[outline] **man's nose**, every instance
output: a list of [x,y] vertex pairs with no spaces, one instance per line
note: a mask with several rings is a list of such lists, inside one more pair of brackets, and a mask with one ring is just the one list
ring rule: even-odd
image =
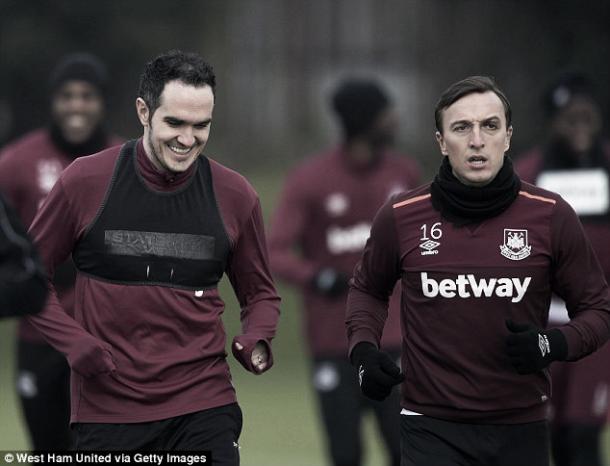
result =
[[473,128],[471,133],[470,146],[474,148],[480,148],[484,146],[484,142],[482,137],[480,128],[476,125]]
[[71,112],[80,112],[84,110],[87,104],[87,100],[85,97],[76,95],[78,96],[72,96],[68,99],[67,100],[67,106]]
[[193,132],[191,128],[185,128],[180,131],[180,133],[177,139],[180,144],[186,147],[190,147],[194,145],[195,139]]

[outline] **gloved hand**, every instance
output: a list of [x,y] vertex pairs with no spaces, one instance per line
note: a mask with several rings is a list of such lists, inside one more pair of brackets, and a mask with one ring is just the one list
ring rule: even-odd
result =
[[548,366],[553,361],[566,359],[568,351],[566,338],[559,329],[541,330],[530,324],[519,324],[507,319],[506,326],[510,332],[506,340],[506,346],[507,352],[512,364],[520,374],[529,374],[537,372]]
[[361,342],[356,345],[352,351],[351,356],[352,364],[357,367],[360,387],[363,394],[367,397],[374,400],[381,401],[388,397],[394,386],[400,383],[404,380],[404,375],[399,368],[386,353],[378,350],[373,344],[366,342]]
[[313,278],[312,283],[313,288],[321,294],[331,297],[336,297],[346,293],[349,287],[348,283],[349,279],[348,277],[332,268],[324,268],[319,271],[316,274]]

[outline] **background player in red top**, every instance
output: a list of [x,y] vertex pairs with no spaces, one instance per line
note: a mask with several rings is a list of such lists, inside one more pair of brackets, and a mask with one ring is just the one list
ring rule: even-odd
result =
[[[364,395],[377,397],[402,380],[402,373],[378,347],[387,313],[387,301],[397,281],[401,282],[402,365],[403,369],[401,434],[403,466],[475,464],[501,466],[527,465],[544,466],[549,464],[547,404],[551,394],[548,365],[555,360],[578,360],[605,344],[610,336],[610,295],[603,271],[573,209],[558,195],[519,180],[507,155],[512,135],[511,110],[507,97],[489,77],[473,76],[451,85],[441,96],[435,110],[436,136],[444,160],[433,183],[394,197],[378,211],[360,263],[355,270],[348,299],[347,327],[351,359],[359,371],[359,382]],[[552,293],[563,297],[572,320],[556,328],[545,330]]]
[[[348,279],[368,237],[373,216],[379,207],[393,194],[415,187],[419,179],[419,171],[415,162],[390,150],[396,131],[396,115],[384,90],[374,80],[350,79],[341,83],[333,94],[332,105],[343,131],[343,139],[340,145],[311,157],[292,171],[288,177],[277,209],[273,217],[269,240],[272,265],[277,276],[298,287],[304,299],[306,334],[313,363],[313,385],[318,397],[332,464],[337,466],[360,465],[362,460],[362,447],[360,437],[360,420],[367,407],[375,413],[392,465],[400,465],[398,398],[397,390],[384,402],[366,400],[353,383],[355,373],[346,357],[347,349],[344,327]],[[394,299],[382,345],[397,362],[400,354],[398,299]]]
[[143,71],[135,109],[143,128],[143,138],[77,160],[65,170],[37,214],[30,231],[50,272],[71,253],[77,268],[74,318],[68,316],[52,292],[45,311],[30,319],[51,343],[66,356],[71,368],[71,417],[77,450],[211,450],[214,465],[239,465],[238,439],[243,425],[226,358],[226,337],[221,318],[225,306],[216,286],[226,272],[241,306],[242,334],[233,338],[232,353],[247,370],[260,375],[272,366],[271,344],[279,314],[279,301],[268,266],[260,203],[252,186],[240,175],[202,154],[211,131],[216,79],[212,68],[197,54],[171,50],[148,63]]
[[[120,143],[119,139],[108,134],[104,126],[105,97],[108,76],[105,65],[97,58],[89,54],[79,53],[65,56],[56,66],[50,76],[50,123],[48,127],[35,130],[5,147],[0,154],[0,187],[14,206],[25,227],[30,225],[38,208],[55,183],[63,169],[77,157],[91,154]],[[70,443],[69,416],[69,368],[64,356],[51,347],[28,321],[24,319],[19,323],[18,344],[18,362],[17,389],[22,405],[24,415],[33,450],[66,450]],[[74,269],[73,263],[69,260],[57,268],[54,277],[54,284],[66,312],[73,313]]]
[[[575,73],[567,73],[557,78],[544,95],[544,107],[548,120],[548,140],[542,145],[534,148],[518,158],[515,167],[522,179],[558,193],[571,205],[579,216],[604,271],[607,282],[610,278],[610,144],[602,138],[602,117],[593,84],[586,76]],[[560,362],[551,366],[553,386],[552,407],[552,446],[556,466],[602,465],[601,434],[606,423],[610,398],[610,345],[605,345],[602,349],[575,363]],[[560,325],[570,320],[565,305],[556,295],[552,300],[549,321],[550,326]]]

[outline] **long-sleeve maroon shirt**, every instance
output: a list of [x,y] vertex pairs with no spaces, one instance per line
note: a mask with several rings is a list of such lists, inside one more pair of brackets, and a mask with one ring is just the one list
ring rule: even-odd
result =
[[[72,369],[71,390],[72,422],[130,423],[158,420],[230,403],[236,400],[225,352],[225,334],[221,319],[224,304],[216,288],[196,291],[153,285],[132,285],[111,283],[78,272],[76,281],[74,319],[65,313],[54,293],[42,315],[31,320],[50,343],[67,356]],[[240,303],[243,335],[236,337],[245,348],[251,349],[257,341],[264,341],[269,349],[279,314],[279,300],[269,272],[260,204],[255,191],[242,176],[210,159],[210,166],[216,200],[230,243],[230,254],[226,271]],[[42,206],[31,227],[30,232],[50,273],[69,255],[102,206],[119,152],[119,147],[77,160],[66,169]],[[147,186],[158,191],[173,191],[185,185],[195,172],[195,164],[185,172],[174,176],[158,172],[148,159],[139,140],[136,161],[138,173]]]
[[[583,193],[587,196],[576,199],[578,205],[573,206],[579,215],[584,215],[581,219],[583,226],[601,264],[608,282],[610,279],[610,206],[608,202],[610,195],[610,184],[607,178],[610,174],[606,173],[606,182],[607,192],[599,192],[586,184],[589,176],[593,176],[593,181],[599,178],[597,171],[603,171],[597,167],[593,168],[575,168],[563,170],[546,170],[544,164],[544,154],[541,147],[536,147],[519,157],[515,163],[515,170],[523,181],[536,185],[540,176],[550,174],[563,176],[566,181],[563,185],[568,191],[569,197]],[[603,147],[607,165],[610,166],[610,143],[606,143]],[[561,185],[555,185],[555,191],[562,195]],[[583,184],[575,186],[581,179]],[[585,175],[584,179],[577,176],[581,174]],[[594,211],[590,210],[596,206],[600,206]],[[583,210],[579,209],[579,206],[583,206]],[[591,214],[597,215],[596,219]]]
[[[38,129],[29,133],[3,148],[0,154],[0,187],[11,203],[25,226],[29,227],[41,203],[48,194],[62,172],[74,159],[54,144],[48,129]],[[26,319],[21,319],[19,323],[19,337],[29,342],[45,342],[42,337]],[[72,286],[66,286],[59,292],[61,303],[66,311],[72,314],[74,302],[73,290]],[[114,135],[108,138],[108,147],[121,144],[122,140]]]
[[[269,237],[270,256],[273,270],[279,278],[298,287],[303,294],[307,338],[312,355],[322,357],[345,357],[347,353],[347,340],[345,334],[345,307],[347,294],[330,298],[316,291],[312,285],[313,276],[324,267],[332,268],[350,277],[368,238],[373,217],[382,204],[392,195],[416,187],[419,181],[419,168],[412,159],[387,152],[373,168],[355,168],[342,148],[338,147],[313,156],[297,167],[289,174],[272,220]],[[392,301],[388,322],[382,344],[387,350],[398,350],[400,346],[399,297],[397,293]]]
[[511,206],[500,215],[471,226],[459,228],[444,220],[431,204],[429,185],[399,196],[386,203],[377,215],[361,261],[356,268],[348,301],[348,336],[351,350],[358,342],[368,341],[378,346],[387,312],[387,300],[397,280],[401,281],[402,295],[401,305],[403,344],[402,367],[407,376],[402,388],[402,408],[437,418],[482,423],[516,423],[545,419],[545,404],[551,395],[548,370],[529,375],[518,375],[505,352],[506,319],[546,327],[552,292],[564,298],[572,320],[559,328],[568,342],[568,360],[579,359],[603,345],[610,336],[610,296],[603,273],[576,215],[567,203],[554,193],[523,183],[521,191]]

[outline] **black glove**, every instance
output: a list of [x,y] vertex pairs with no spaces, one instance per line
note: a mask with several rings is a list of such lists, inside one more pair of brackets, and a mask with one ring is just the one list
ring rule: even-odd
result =
[[323,268],[315,275],[312,281],[312,285],[316,291],[329,297],[335,297],[340,296],[346,293],[349,287],[348,283],[349,279],[348,277],[332,268]]
[[530,324],[519,324],[507,319],[506,326],[510,332],[506,340],[507,353],[510,359],[512,364],[520,374],[529,374],[537,372],[545,368],[553,361],[566,359],[568,351],[567,342],[562,332],[557,329],[541,330]]
[[366,342],[361,342],[356,345],[352,351],[351,356],[352,364],[357,367],[360,387],[363,394],[367,397],[374,400],[381,401],[385,399],[391,392],[393,387],[403,381],[404,377],[399,368],[386,353],[379,351],[373,344]]

